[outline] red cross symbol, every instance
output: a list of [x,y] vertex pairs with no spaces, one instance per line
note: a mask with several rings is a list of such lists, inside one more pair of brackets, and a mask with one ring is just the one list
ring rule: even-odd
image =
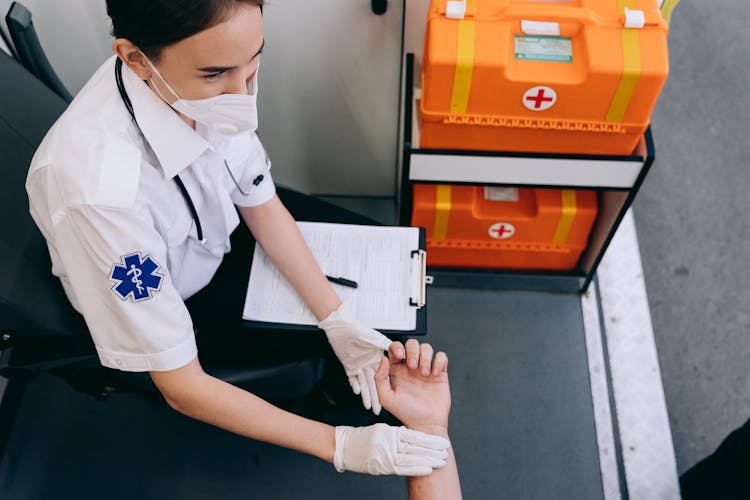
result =
[[551,107],[555,104],[557,97],[556,93],[552,88],[544,86],[538,86],[527,90],[523,97],[523,103],[525,107],[533,111],[542,111]]
[[513,231],[509,229],[504,225],[499,226],[499,227],[491,229],[491,233],[496,237],[499,238],[503,238],[506,233],[512,233]]
[[550,102],[554,100],[552,97],[544,97],[545,92],[544,89],[539,89],[536,96],[530,96],[526,97],[526,101],[534,101],[534,108],[539,109],[542,105],[542,103],[546,102]]
[[498,223],[491,226],[488,232],[490,236],[496,239],[506,239],[511,237],[515,234],[516,230],[512,224],[506,223]]

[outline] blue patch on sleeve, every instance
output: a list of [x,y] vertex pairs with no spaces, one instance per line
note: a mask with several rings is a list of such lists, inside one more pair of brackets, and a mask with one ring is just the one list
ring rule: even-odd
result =
[[134,302],[151,299],[152,297],[152,291],[159,291],[163,278],[161,274],[156,273],[160,266],[148,255],[143,259],[140,252],[136,252],[122,257],[122,264],[115,264],[112,269],[109,278],[114,281],[119,282],[111,289],[125,301],[130,295]]

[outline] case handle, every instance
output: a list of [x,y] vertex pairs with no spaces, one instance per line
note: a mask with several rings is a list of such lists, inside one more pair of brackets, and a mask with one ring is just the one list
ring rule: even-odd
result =
[[544,21],[559,23],[576,23],[586,25],[600,25],[604,24],[595,11],[589,8],[532,4],[513,4],[505,10],[503,17],[525,20]]
[[[550,24],[557,23],[575,23],[583,25],[605,26],[606,24],[592,8],[542,4],[513,4],[503,11],[503,17],[540,24],[546,22]],[[626,8],[620,13],[624,28],[641,28],[647,25],[657,26],[663,24],[659,11],[655,9],[649,10],[631,10]]]

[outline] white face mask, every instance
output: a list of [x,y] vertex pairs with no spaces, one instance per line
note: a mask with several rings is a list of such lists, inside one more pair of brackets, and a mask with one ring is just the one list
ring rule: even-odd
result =
[[[192,100],[182,99],[145,55],[144,56],[150,67],[159,77],[167,88],[178,100],[170,104],[172,108],[195,121],[213,128],[222,134],[233,135],[249,131],[254,131],[258,128],[257,99],[258,85],[257,81],[259,66],[253,78],[248,82],[248,95],[238,94],[224,94],[206,99]],[[164,102],[168,102],[154,84],[154,88]]]

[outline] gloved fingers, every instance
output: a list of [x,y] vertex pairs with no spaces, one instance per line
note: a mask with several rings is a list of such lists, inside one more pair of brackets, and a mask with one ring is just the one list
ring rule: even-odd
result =
[[420,350],[419,343],[416,339],[408,339],[405,345],[407,366],[415,370],[418,366]]
[[438,460],[443,460],[447,458],[448,454],[446,450],[427,448],[414,444],[399,442],[398,449],[399,454],[406,454]]
[[397,466],[395,470],[396,470],[397,475],[401,476],[412,477],[428,476],[433,472],[433,468],[424,466],[401,467]]
[[399,439],[407,443],[420,446],[424,448],[428,448],[436,450],[447,450],[450,446],[450,441],[442,437],[412,430],[405,427],[400,427],[399,432]]
[[381,411],[382,407],[379,398],[375,380],[375,371],[371,368],[365,369],[365,374],[370,393],[372,408],[372,410],[375,415],[379,415]]
[[396,467],[423,467],[427,466],[433,468],[440,468],[446,466],[446,461],[440,459],[428,457],[417,456],[409,454],[399,454],[396,459]]
[[361,388],[356,376],[349,376],[348,380],[349,380],[350,385],[355,395],[359,395],[361,391]]
[[448,358],[445,352],[440,351],[435,355],[435,359],[433,363],[433,372],[432,370],[433,375],[437,375],[442,372],[447,372],[448,362]]
[[391,347],[392,341],[387,337],[381,333],[371,328],[366,328],[368,331],[367,335],[369,343],[377,347],[382,351],[387,351]]
[[433,353],[433,349],[431,345],[427,343],[422,343],[420,346],[420,353],[419,366],[422,376],[429,376],[432,362]]
[[369,410],[372,407],[371,402],[371,398],[370,387],[366,377],[365,373],[361,373],[357,375],[357,382],[361,389],[360,393],[363,403],[364,407]]

